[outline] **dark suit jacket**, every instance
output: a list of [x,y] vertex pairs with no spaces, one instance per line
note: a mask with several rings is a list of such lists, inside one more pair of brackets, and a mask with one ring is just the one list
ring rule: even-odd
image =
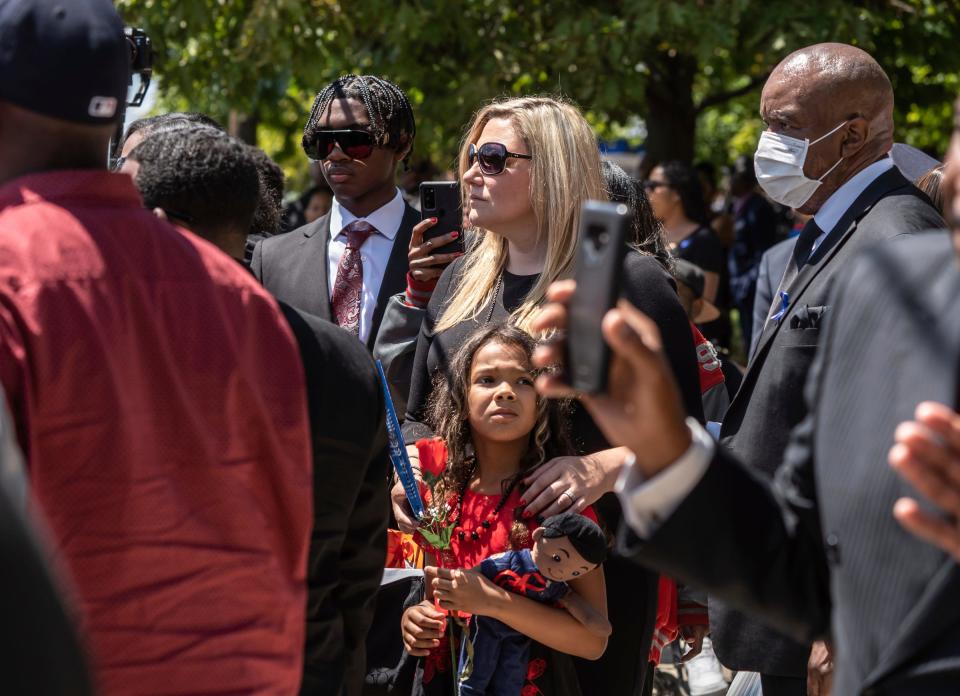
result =
[[[888,467],[887,456],[897,424],[912,419],[917,403],[930,399],[956,407],[960,350],[960,273],[948,234],[934,231],[882,245],[859,259],[839,283],[807,388],[809,415],[794,431],[781,468],[772,484],[720,448],[703,479],[645,545],[634,544],[631,550],[666,573],[709,590],[764,617],[805,644],[819,637],[833,637],[837,670],[832,693],[847,695],[957,694],[960,679],[960,567],[945,554],[905,532],[892,517],[892,505],[901,495],[918,495]],[[690,528],[703,529],[703,520],[709,520],[710,531],[691,537]]]
[[374,604],[386,555],[386,527],[389,508],[388,479],[390,466],[386,446],[384,402],[375,367],[367,351],[354,337],[333,324],[281,303],[281,307],[296,337],[304,365],[314,453],[314,522],[309,549],[307,619],[304,678],[301,693],[305,696],[351,696],[361,692],[366,669],[365,640],[373,618]]
[[[330,239],[330,213],[294,231],[265,239],[255,247],[251,261],[251,270],[266,288],[279,299],[323,319],[332,320],[330,301],[327,252]],[[389,297],[405,290],[408,265],[407,255],[412,229],[420,220],[420,213],[407,205],[398,231],[379,292],[367,347],[372,350]]]
[[765,252],[761,258],[759,267],[753,307],[752,323],[753,327],[749,358],[754,353],[767,320],[771,315],[772,304],[785,270],[791,258],[796,242],[795,236],[778,243]]
[[[828,293],[835,280],[849,273],[849,262],[857,252],[893,237],[944,226],[944,222],[925,196],[893,168],[874,180],[854,202],[787,289],[790,296],[790,309],[781,321],[767,321],[740,388],[724,418],[720,440],[742,463],[771,479],[783,458],[790,432],[807,414],[802,390],[819,340],[819,317],[829,315]],[[784,639],[780,634],[738,612],[731,611],[718,602],[710,602],[711,626],[715,650],[721,662],[732,669],[800,677],[805,676],[809,647]]]

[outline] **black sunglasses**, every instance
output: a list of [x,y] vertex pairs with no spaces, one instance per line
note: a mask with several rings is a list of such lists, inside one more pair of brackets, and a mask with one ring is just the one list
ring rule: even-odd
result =
[[642,182],[642,186],[645,191],[652,191],[658,188],[663,187],[669,187],[671,186],[669,182],[653,180],[646,180]]
[[316,160],[324,160],[329,156],[335,147],[339,146],[348,157],[360,160],[368,158],[372,153],[375,146],[374,138],[371,133],[361,130],[320,130],[313,134],[312,138],[309,142],[304,144],[304,149],[309,158]]
[[503,172],[508,158],[532,159],[532,155],[509,152],[503,144],[494,142],[483,143],[479,148],[474,144],[470,144],[468,152],[468,164],[472,167],[474,160],[478,161],[481,172],[487,175],[496,175]]

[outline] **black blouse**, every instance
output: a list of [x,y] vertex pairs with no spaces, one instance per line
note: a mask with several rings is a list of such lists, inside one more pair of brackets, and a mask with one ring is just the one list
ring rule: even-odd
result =
[[[479,312],[476,320],[464,321],[437,335],[432,330],[464,271],[467,256],[453,262],[443,273],[433,294],[419,336],[413,368],[406,420],[403,426],[404,439],[409,444],[434,433],[423,421],[434,375],[446,368],[455,352],[473,332],[489,322],[505,321],[519,306],[538,280],[538,275],[520,276],[504,271],[502,288],[492,310],[489,303]],[[688,413],[702,421],[702,407],[697,363],[690,326],[678,299],[674,280],[654,258],[631,251],[626,257],[622,285],[622,295],[655,321],[661,333],[665,352],[681,391]],[[586,454],[605,449],[610,446],[583,407],[576,403],[572,416],[570,432],[578,453]]]
[[702,226],[678,242],[673,252],[674,256],[688,261],[705,271],[720,274],[726,269],[726,254],[719,239],[711,228]]

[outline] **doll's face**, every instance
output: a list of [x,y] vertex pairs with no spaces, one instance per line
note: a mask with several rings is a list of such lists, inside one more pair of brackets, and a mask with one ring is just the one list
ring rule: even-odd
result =
[[595,569],[597,565],[586,561],[569,541],[567,537],[559,537],[549,538],[543,535],[544,528],[538,528],[533,535],[534,543],[534,559],[541,574],[553,582],[566,582],[586,574]]
[[530,366],[523,351],[517,347],[491,342],[483,346],[473,357],[468,395],[469,421],[473,437],[498,442],[510,442],[528,437],[535,426],[537,417],[537,398]]

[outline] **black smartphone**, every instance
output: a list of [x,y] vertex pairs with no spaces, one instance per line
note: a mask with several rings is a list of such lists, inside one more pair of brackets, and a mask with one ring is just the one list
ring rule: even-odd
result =
[[606,390],[610,363],[610,350],[601,333],[601,323],[608,310],[613,307],[619,296],[624,258],[627,251],[627,236],[630,223],[629,209],[625,204],[595,201],[583,203],[580,220],[580,243],[575,264],[576,290],[569,303],[566,342],[566,376],[573,388],[584,393],[601,393]]
[[464,247],[462,233],[462,206],[459,185],[457,181],[429,181],[420,183],[419,189],[421,208],[421,220],[434,217],[438,220],[437,224],[425,232],[424,240],[435,238],[453,231],[461,232],[461,237],[441,247],[431,250],[432,254],[464,252]]

